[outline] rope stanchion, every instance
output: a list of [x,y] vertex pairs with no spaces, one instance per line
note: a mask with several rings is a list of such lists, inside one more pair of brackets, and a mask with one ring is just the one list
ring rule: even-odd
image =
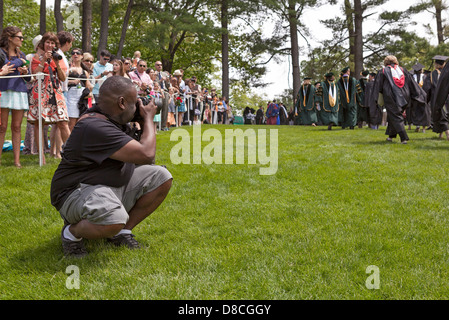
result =
[[44,73],[39,73],[38,75],[37,73],[38,89],[38,115],[39,135],[39,166],[43,166],[44,153],[43,146],[43,140],[42,119],[42,81],[44,77]]

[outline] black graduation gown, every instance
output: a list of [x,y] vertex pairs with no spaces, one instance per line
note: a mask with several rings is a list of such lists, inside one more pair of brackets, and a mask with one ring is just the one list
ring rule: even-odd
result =
[[377,104],[379,93],[383,93],[384,104],[387,111],[387,120],[388,124],[386,133],[389,137],[394,138],[399,134],[401,138],[401,141],[405,141],[409,140],[408,136],[405,129],[405,119],[403,115],[404,112],[409,105],[411,100],[410,95],[410,89],[411,81],[414,81],[406,69],[402,68],[405,78],[405,85],[401,88],[394,84],[389,67],[379,70],[378,74],[377,74],[373,91],[373,97]]
[[411,101],[410,108],[407,112],[407,115],[410,115],[410,122],[408,123],[418,126],[429,126],[431,123],[431,109],[430,105],[427,101],[427,94],[420,86],[419,82],[415,81],[413,75],[410,75],[412,79],[411,94]]
[[440,77],[435,90],[435,99],[433,99],[432,104],[432,110],[441,110],[444,106],[448,104],[449,88],[449,63],[447,63],[443,69],[441,73]]
[[[432,109],[432,121],[433,131],[436,133],[441,133],[449,130],[449,115],[448,113],[449,101],[446,96],[442,107],[440,108],[436,108],[435,99],[442,99],[436,93],[436,89],[440,81],[443,74],[438,77],[438,72],[439,71],[435,70],[425,78],[423,88],[427,94],[427,102],[431,103]],[[443,108],[445,106],[447,108]]]
[[256,124],[263,124],[264,113],[263,110],[259,108],[256,113]]
[[376,126],[381,125],[382,121],[382,116],[383,114],[382,109],[377,103],[377,99],[374,99],[373,92],[375,83],[376,82],[372,81],[365,84],[364,105],[368,106],[369,110],[369,114],[370,124]]

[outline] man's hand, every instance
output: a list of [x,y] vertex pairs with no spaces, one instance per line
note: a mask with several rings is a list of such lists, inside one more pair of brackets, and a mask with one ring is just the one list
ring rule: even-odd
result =
[[139,98],[138,100],[140,115],[144,120],[138,123],[143,130],[143,132],[140,141],[133,140],[131,141],[111,156],[110,158],[119,161],[143,165],[144,164],[154,164],[154,162],[156,151],[156,143],[154,123],[153,120],[157,110],[157,107],[152,99],[149,104],[144,106]]
[[150,103],[144,106],[141,99],[138,99],[139,107],[140,114],[144,121],[153,120],[155,115],[156,115],[157,109],[157,107],[154,102],[154,98],[151,98]]

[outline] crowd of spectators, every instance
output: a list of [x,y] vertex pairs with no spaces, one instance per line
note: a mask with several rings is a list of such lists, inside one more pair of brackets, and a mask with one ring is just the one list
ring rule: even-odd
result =
[[[202,124],[230,124],[233,120],[232,110],[226,97],[219,96],[216,89],[202,87],[195,76],[186,79],[183,69],[176,69],[172,74],[164,70],[161,60],[151,64],[141,56],[140,52],[136,51],[133,57],[116,57],[107,50],[100,51],[98,62],[90,52],[84,52],[79,48],[73,48],[74,37],[69,32],[63,31],[57,33],[47,32],[32,39],[34,52],[27,55],[20,50],[26,37],[18,27],[5,27],[0,38],[1,67],[0,72],[0,108],[1,112],[0,123],[0,144],[4,144],[10,114],[12,115],[11,126],[15,167],[20,168],[20,152],[22,148],[24,154],[37,154],[39,142],[39,116],[42,120],[42,132],[44,152],[56,158],[61,158],[60,150],[63,144],[69,137],[81,114],[94,105],[99,98],[99,88],[108,77],[119,76],[129,78],[135,85],[139,96],[151,96],[160,108],[160,113],[155,116],[156,130],[168,131],[172,127]],[[21,126],[24,116],[27,120],[27,127],[23,147],[21,143]],[[37,73],[44,73],[41,89],[41,94],[39,98],[39,82],[36,77]],[[29,74],[33,75],[26,77],[10,77],[13,76],[24,76]],[[39,101],[41,101],[41,110],[39,114]]]

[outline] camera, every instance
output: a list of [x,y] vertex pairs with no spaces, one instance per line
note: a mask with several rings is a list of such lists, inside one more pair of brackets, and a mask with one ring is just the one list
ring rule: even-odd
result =
[[60,60],[64,59],[63,58],[58,52],[57,54],[57,50],[58,49],[54,48],[53,47],[52,54],[53,59]]
[[140,116],[140,111],[139,100],[141,100],[143,105],[146,105],[150,103],[151,99],[152,98],[146,97],[138,97],[138,100],[136,104],[136,110],[133,119],[132,118],[131,122],[138,122],[143,121],[143,119],[141,115]]
[[157,109],[156,114],[159,114],[162,108],[163,103],[162,99],[158,98],[155,98],[149,95],[148,96],[142,97],[138,97],[138,100],[136,104],[136,110],[133,118],[130,122],[138,122],[143,121],[143,119],[140,114],[140,110],[139,101],[140,99],[142,101],[142,105],[147,105],[154,99],[155,105],[156,103]]

